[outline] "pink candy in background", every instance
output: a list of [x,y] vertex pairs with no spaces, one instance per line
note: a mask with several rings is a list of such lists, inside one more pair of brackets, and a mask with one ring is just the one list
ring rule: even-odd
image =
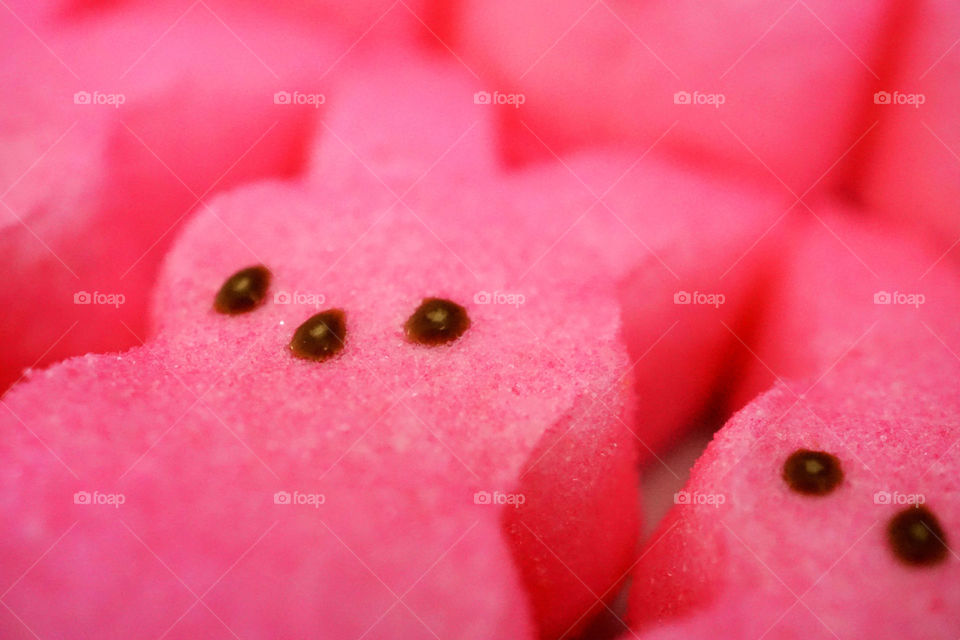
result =
[[[938,0],[711,2],[401,0],[397,2],[190,0],[0,2],[0,248],[7,281],[0,296],[0,635],[4,638],[580,638],[960,638],[958,449],[960,123],[956,98],[960,27],[954,6]],[[241,312],[225,313],[222,286],[253,297]],[[303,342],[323,344],[324,356],[303,358]],[[442,332],[440,344],[421,338],[420,325]],[[232,274],[258,266],[262,284]]]
[[9,261],[10,286],[4,288],[4,354],[0,382],[5,388],[19,378],[23,368],[45,364],[70,355],[127,348],[146,336],[146,306],[159,262],[179,228],[193,211],[202,210],[210,193],[261,176],[289,177],[304,166],[317,111],[313,106],[275,103],[273,93],[304,85],[328,68],[340,51],[334,40],[320,40],[288,21],[266,20],[248,11],[219,15],[199,4],[178,17],[167,9],[147,5],[116,14],[86,13],[53,26],[43,21],[32,32],[7,11],[0,15],[0,26],[11,52],[3,59],[3,159],[0,168],[4,182],[0,221],[0,242]]
[[466,1],[456,37],[469,64],[477,65],[501,91],[523,91],[526,100],[517,115],[547,146],[560,148],[586,144],[627,142],[641,151],[653,145],[713,167],[776,186],[779,181],[798,194],[811,188],[860,134],[858,118],[866,106],[857,100],[871,89],[894,1],[839,5],[827,2],[649,2],[572,0],[561,2]]
[[863,172],[862,198],[883,215],[909,225],[917,225],[933,235],[942,253],[950,250],[960,234],[960,217],[957,210],[960,169],[957,148],[960,143],[960,128],[955,107],[958,89],[957,76],[960,71],[960,52],[956,48],[958,8],[950,2],[926,2],[911,15],[908,24],[912,37],[903,37],[899,48],[900,53],[874,99],[876,120],[879,124],[875,155]]

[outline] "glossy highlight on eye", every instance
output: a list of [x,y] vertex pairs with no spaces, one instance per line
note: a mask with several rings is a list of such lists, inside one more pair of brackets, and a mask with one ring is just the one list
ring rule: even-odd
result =
[[345,312],[341,309],[330,309],[314,315],[307,319],[297,328],[289,345],[292,354],[299,358],[320,362],[331,358],[339,353],[345,347],[346,332]]
[[252,311],[262,304],[268,291],[271,279],[271,272],[262,265],[256,265],[239,270],[230,276],[223,284],[217,293],[214,300],[214,309],[221,314],[232,315],[240,314]]
[[409,340],[421,344],[434,346],[448,343],[456,340],[469,328],[471,323],[465,308],[449,300],[440,298],[426,298],[422,302],[408,319],[405,324],[405,332]]
[[931,510],[922,505],[905,508],[890,520],[887,531],[888,541],[895,555],[904,563],[915,566],[927,566],[940,563],[946,558],[948,549],[945,541],[946,535],[939,521]]
[[789,456],[784,464],[782,477],[786,483],[793,491],[807,495],[822,496],[830,493],[839,486],[843,478],[843,473],[841,464],[838,458],[826,452],[803,449],[799,449]]

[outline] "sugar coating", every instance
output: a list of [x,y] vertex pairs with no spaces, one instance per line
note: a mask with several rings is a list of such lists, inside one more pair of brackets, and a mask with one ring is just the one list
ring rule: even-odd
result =
[[519,108],[505,107],[505,119],[517,121],[511,128],[520,154],[544,154],[533,133],[556,150],[605,141],[668,150],[694,166],[750,177],[781,190],[781,180],[799,195],[822,177],[828,182],[841,176],[839,171],[824,175],[869,124],[857,122],[868,104],[894,2],[878,2],[864,8],[819,1],[793,6],[786,2],[741,3],[611,2],[596,6],[588,0],[525,3],[520,7],[509,1],[465,0],[458,16],[455,49],[503,95],[518,94],[524,100]]
[[[595,570],[580,571],[592,583],[620,578],[634,538],[635,459],[630,431],[621,426],[630,387],[619,380],[627,371],[627,356],[615,338],[620,320],[610,291],[549,288],[534,281],[522,308],[501,304],[477,305],[474,294],[529,263],[492,241],[505,232],[496,216],[426,227],[411,214],[390,216],[374,227],[377,199],[354,190],[366,183],[331,183],[323,193],[279,184],[258,185],[221,198],[193,222],[170,259],[156,301],[160,333],[148,346],[120,356],[85,357],[62,364],[12,392],[7,403],[24,424],[58,449],[82,481],[75,480],[13,416],[4,416],[6,475],[45,494],[8,496],[8,513],[17,514],[3,548],[10,580],[62,533],[58,526],[91,511],[70,504],[72,493],[85,488],[125,493],[123,522],[199,595],[264,535],[210,594],[210,607],[239,634],[307,635],[398,637],[531,637],[528,600],[502,535],[505,507],[496,495],[522,496],[529,509],[543,509],[524,488],[549,467],[555,500],[577,518],[564,523],[564,534],[608,542]],[[160,635],[192,603],[189,593],[113,514],[94,511],[58,545],[59,561],[36,566],[26,584],[49,585],[38,600],[30,587],[10,594],[12,607],[42,634],[102,627],[106,616],[119,638],[148,630]],[[427,295],[454,300],[470,309],[471,327],[453,344],[430,348],[407,341],[403,324]],[[293,358],[287,347],[294,329],[310,315],[335,306],[344,309],[348,337],[339,356],[320,363]],[[224,316],[213,309],[214,296],[226,278],[253,261],[274,273],[266,305],[244,315]],[[200,607],[176,625],[176,633],[208,637],[224,632],[216,617]],[[275,492],[325,495],[321,508],[273,503]],[[516,537],[548,536],[536,519],[523,519]],[[596,604],[579,582],[571,597],[582,609]],[[559,314],[577,300],[592,314]],[[552,572],[559,561],[529,554]],[[37,401],[64,385],[53,405]],[[347,210],[355,199],[368,202],[369,210]],[[432,234],[454,231],[444,247]],[[570,431],[577,452],[558,439]],[[149,611],[128,603],[151,602]],[[12,633],[19,623],[3,620]],[[80,568],[96,564],[94,575]]]
[[[388,99],[393,109],[385,113],[379,95],[362,83],[341,87],[340,100],[349,100],[357,117],[328,124],[318,139],[309,179],[356,183],[355,193],[382,198],[371,213],[372,221],[388,209],[426,220],[428,215],[431,228],[442,242],[461,231],[464,219],[495,217],[503,222],[487,231],[496,245],[507,247],[522,265],[519,278],[508,273],[480,287],[488,294],[531,293],[529,279],[567,288],[570,278],[578,278],[592,288],[613,288],[623,321],[622,337],[628,349],[643,416],[641,456],[649,457],[697,415],[726,372],[728,352],[740,344],[735,334],[767,286],[767,266],[779,249],[758,241],[791,204],[786,200],[719,181],[694,177],[681,168],[653,160],[647,155],[592,153],[506,172],[497,164],[491,107],[472,101],[478,86],[467,74],[450,80],[443,89],[417,89],[420,63],[396,64],[396,52],[373,52],[345,73],[363,75],[369,84],[397,86]],[[390,145],[390,135],[371,135],[374,121],[416,144]],[[346,205],[352,216],[364,214],[361,204]],[[469,266],[467,253],[458,252]]]
[[[675,431],[718,373],[727,331],[756,281],[749,247],[782,208],[761,196],[690,179],[674,169],[643,162],[626,174],[604,154],[508,175],[492,162],[490,116],[471,100],[474,86],[424,62],[367,68],[363,82],[331,97],[311,176],[301,184],[261,183],[221,196],[191,222],[168,257],[154,300],[155,338],[122,356],[91,356],[65,362],[11,391],[4,423],[4,472],[38,493],[4,495],[15,517],[3,548],[12,574],[82,515],[81,523],[58,544],[61,562],[37,565],[23,582],[44,587],[46,622],[38,622],[30,589],[11,591],[10,601],[46,633],[78,625],[72,609],[90,612],[78,624],[93,627],[106,615],[117,632],[170,625],[184,593],[177,579],[129,584],[125,568],[145,553],[132,531],[199,594],[260,539],[210,594],[210,607],[239,634],[367,634],[371,637],[430,637],[423,623],[442,637],[553,637],[578,628],[621,581],[633,554],[636,526],[636,448]],[[471,324],[456,340],[438,346],[411,343],[404,325],[426,297],[449,300],[465,308]],[[298,325],[328,309],[343,309],[346,336],[341,352],[320,362],[293,357],[288,346]],[[273,274],[265,304],[248,313],[225,317],[212,308],[223,281],[250,264],[262,264]],[[123,490],[123,527],[114,514],[72,506],[68,497],[82,487]],[[710,291],[725,270],[728,305],[675,304],[678,289]],[[197,608],[175,626],[177,632],[221,633],[220,621]],[[670,394],[649,396],[634,412],[634,385],[643,380],[677,381]],[[151,612],[116,605],[134,589],[153,589]],[[276,492],[306,495],[307,505],[273,504]],[[26,424],[76,472],[78,481],[25,428]],[[148,551],[137,568],[164,571]],[[62,571],[89,563],[93,553],[98,573]],[[596,189],[609,190],[600,208]]]
[[[212,13],[201,5],[172,15],[169,7],[140,6],[73,13],[57,22],[45,20],[23,24],[7,10],[0,18],[0,33],[10,47],[0,69],[5,87],[0,110],[0,178],[6,206],[0,206],[0,247],[9,266],[10,281],[0,296],[3,307],[0,388],[9,387],[26,367],[45,365],[71,355],[125,349],[146,336],[148,299],[162,256],[189,213],[199,208],[198,197],[261,176],[290,176],[304,164],[304,146],[314,126],[315,107],[275,103],[274,93],[306,88],[317,71],[343,51],[334,36],[309,35],[289,23],[233,9]],[[124,298],[119,304],[93,302],[94,293]],[[90,293],[90,304],[75,304],[75,293]]]
[[[643,629],[665,620],[674,626],[649,635],[655,638],[708,637],[708,629],[728,628],[730,637],[802,637],[953,638],[960,618],[960,595],[952,586],[960,576],[957,555],[949,551],[960,533],[960,486],[957,481],[960,404],[948,381],[959,375],[957,320],[960,278],[951,265],[936,262],[938,256],[897,229],[852,222],[821,208],[819,220],[808,220],[796,227],[777,291],[771,298],[766,329],[754,349],[761,367],[784,378],[725,425],[699,461],[685,490],[686,503],[677,505],[655,535],[637,569],[631,600],[632,624]],[[823,452],[835,457],[842,472],[827,492],[797,492],[784,469],[799,449]]]
[[[709,637],[709,630],[722,626],[731,638],[751,638],[768,632],[778,638],[897,637],[951,638],[955,635],[960,601],[953,587],[960,573],[956,556],[947,551],[937,563],[906,563],[891,545],[887,527],[920,495],[941,525],[947,546],[955,545],[960,518],[956,472],[957,406],[938,376],[957,373],[952,364],[938,371],[905,370],[885,378],[889,368],[879,363],[855,362],[828,376],[800,405],[787,390],[778,387],[739,413],[715,438],[684,490],[692,496],[724,496],[723,505],[678,505],[654,537],[657,546],[639,564],[631,598],[632,623],[643,630],[665,620],[670,630],[649,633],[652,638]],[[846,474],[842,485],[827,496],[805,496],[789,490],[778,471],[781,464],[798,446],[829,450],[841,460]],[[907,375],[920,374],[916,384]]]

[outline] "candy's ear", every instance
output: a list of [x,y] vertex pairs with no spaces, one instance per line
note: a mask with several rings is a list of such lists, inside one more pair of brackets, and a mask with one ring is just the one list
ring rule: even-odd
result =
[[492,94],[482,89],[470,70],[453,59],[441,62],[425,61],[390,50],[361,56],[338,74],[343,80],[329,93],[326,114],[318,129],[310,180],[326,181],[349,177],[356,181],[356,171],[366,172],[373,181],[386,183],[398,196],[421,180],[441,178],[448,179],[492,170],[494,163],[493,121],[496,110],[514,107],[506,104],[493,104]]

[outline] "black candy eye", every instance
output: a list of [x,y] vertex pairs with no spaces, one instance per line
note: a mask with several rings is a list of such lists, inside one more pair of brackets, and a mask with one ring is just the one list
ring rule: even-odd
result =
[[334,356],[343,349],[346,334],[345,317],[344,311],[340,309],[330,309],[312,316],[305,321],[297,328],[289,345],[291,352],[296,356],[300,358],[317,361],[324,361]]
[[888,541],[894,553],[900,560],[909,565],[922,566],[937,564],[945,559],[947,552],[944,532],[935,515],[924,506],[905,508],[892,518],[888,526]]
[[261,304],[265,298],[271,279],[271,272],[261,264],[240,270],[229,277],[224,283],[216,295],[214,302],[214,309],[220,313],[233,315],[251,311]]
[[788,457],[783,468],[783,479],[791,489],[797,492],[809,495],[825,495],[831,492],[839,485],[843,478],[843,473],[839,459],[829,453],[804,449],[799,449]]
[[408,319],[405,324],[405,331],[407,336],[411,341],[426,345],[440,345],[456,340],[470,327],[470,321],[465,308],[449,300],[438,298],[426,298]]

